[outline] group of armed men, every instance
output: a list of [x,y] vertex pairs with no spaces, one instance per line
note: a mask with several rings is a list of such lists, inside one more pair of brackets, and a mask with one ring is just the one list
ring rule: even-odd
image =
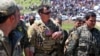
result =
[[80,19],[82,18],[77,18],[74,23],[75,25],[73,29],[69,31],[69,33],[65,30],[61,28],[62,24],[62,20],[58,18],[54,19],[50,18],[50,12],[51,14],[50,7],[47,5],[43,5],[39,7],[38,12],[40,16],[41,19],[39,20],[33,21],[35,20],[30,19],[30,26],[26,27],[25,23],[24,21],[20,19],[20,9],[14,1],[15,0],[4,0],[0,1],[0,56],[100,56],[100,32],[96,27],[95,29],[96,19],[96,14],[93,12],[87,12],[85,16],[84,17],[85,20]]

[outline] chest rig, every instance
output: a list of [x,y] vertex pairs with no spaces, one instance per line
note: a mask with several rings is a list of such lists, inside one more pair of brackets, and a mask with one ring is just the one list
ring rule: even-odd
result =
[[[56,40],[54,40],[50,37],[52,37],[52,33],[56,31],[57,31],[57,26],[56,26],[52,21],[48,22],[48,24],[41,23],[37,25],[39,26],[36,28],[37,36],[35,39],[35,46],[37,50],[36,51],[38,52],[45,51],[47,52],[52,50],[56,48],[58,46],[54,45],[56,44]],[[38,51],[38,50],[39,50],[40,51]]]

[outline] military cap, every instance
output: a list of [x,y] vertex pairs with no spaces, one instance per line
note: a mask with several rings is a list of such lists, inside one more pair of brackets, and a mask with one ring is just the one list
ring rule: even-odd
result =
[[18,8],[18,7],[14,0],[0,0],[0,16],[7,16],[13,14]]

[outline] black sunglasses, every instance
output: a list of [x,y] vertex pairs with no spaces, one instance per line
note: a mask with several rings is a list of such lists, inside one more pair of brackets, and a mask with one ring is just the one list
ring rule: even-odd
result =
[[47,14],[47,15],[51,13],[52,12],[42,12],[42,14]]

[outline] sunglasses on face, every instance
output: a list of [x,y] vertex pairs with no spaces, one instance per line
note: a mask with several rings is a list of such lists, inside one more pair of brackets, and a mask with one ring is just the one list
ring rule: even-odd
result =
[[46,14],[47,15],[51,13],[52,12],[42,12],[42,14]]

